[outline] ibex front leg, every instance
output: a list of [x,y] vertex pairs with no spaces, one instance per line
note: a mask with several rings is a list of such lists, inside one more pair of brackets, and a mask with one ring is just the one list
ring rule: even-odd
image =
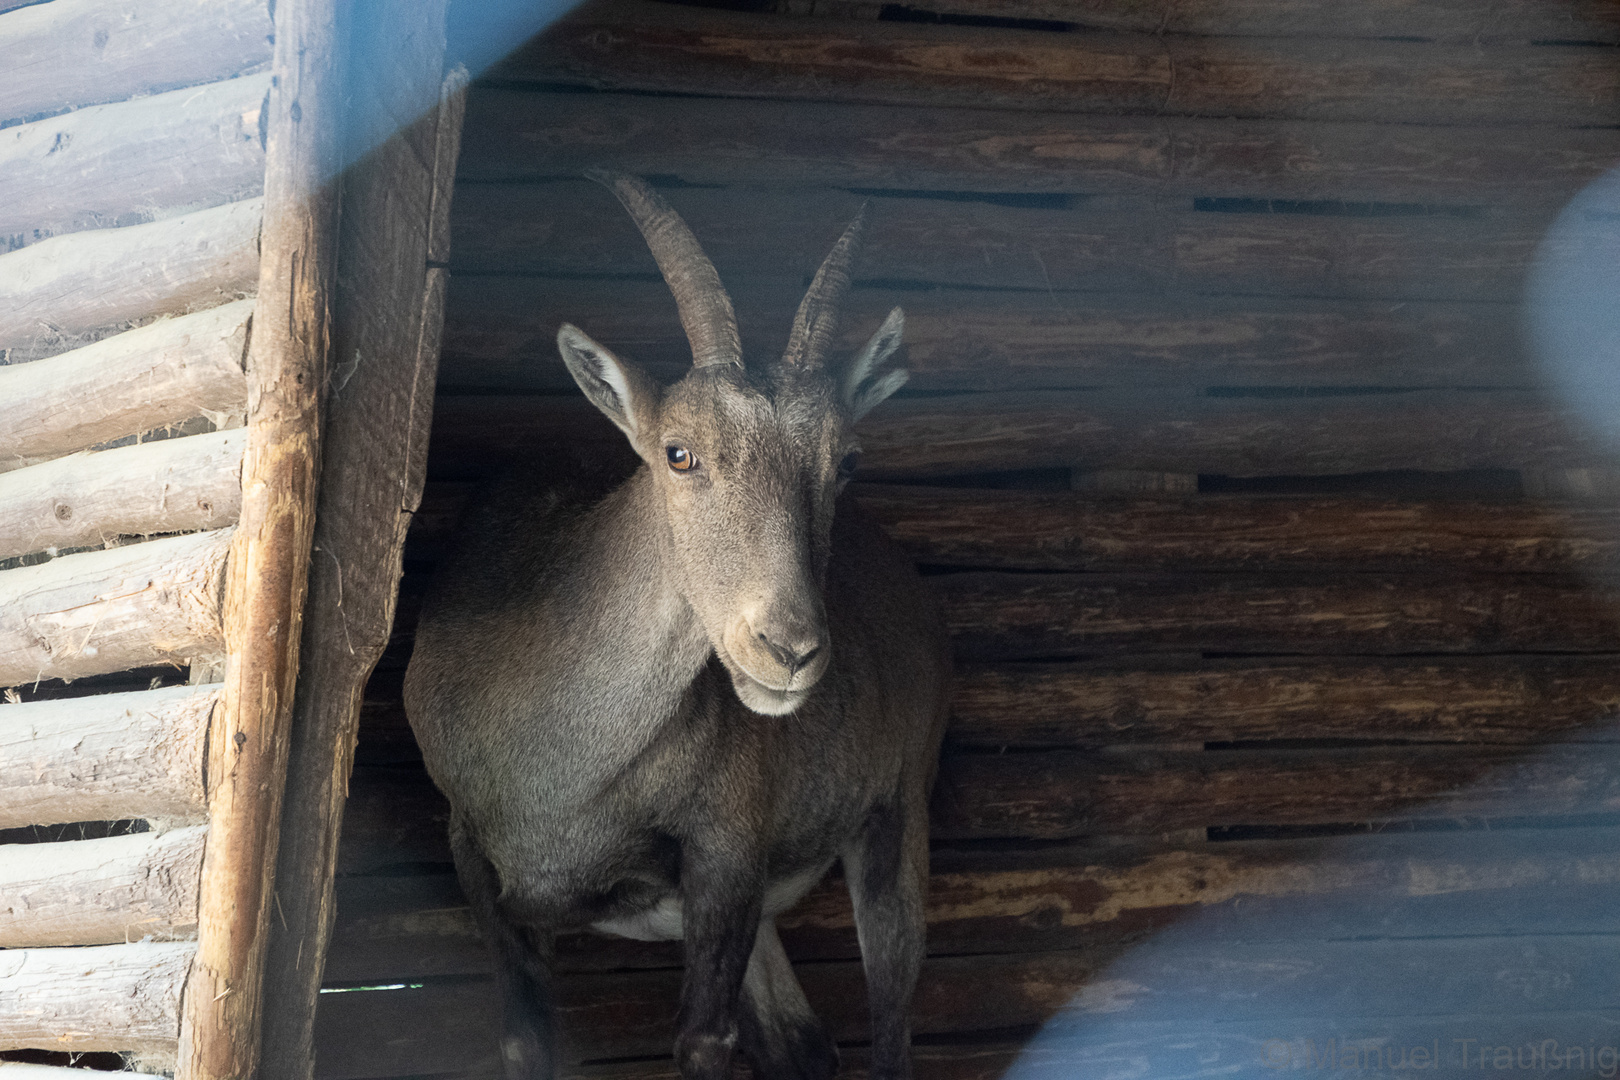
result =
[[682,855],[681,881],[685,974],[682,987],[675,1055],[683,1080],[727,1080],[738,1039],[739,996],[761,913],[763,881],[762,861],[749,841],[736,836],[685,845]]

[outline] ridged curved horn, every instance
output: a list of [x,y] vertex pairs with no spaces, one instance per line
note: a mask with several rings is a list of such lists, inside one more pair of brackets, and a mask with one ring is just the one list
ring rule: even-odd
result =
[[677,303],[679,315],[697,367],[744,363],[733,305],[713,265],[691,231],[672,207],[646,183],[635,176],[592,169],[585,176],[609,188],[627,209],[643,235]]
[[864,204],[821,265],[798,309],[784,356],[784,363],[810,368],[818,367],[823,363],[838,326],[841,302],[850,284],[850,274],[864,227],[867,208]]

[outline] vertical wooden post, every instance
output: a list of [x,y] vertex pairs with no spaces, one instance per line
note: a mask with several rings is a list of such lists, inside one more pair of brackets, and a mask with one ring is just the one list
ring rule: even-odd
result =
[[342,101],[338,0],[278,0],[275,9],[274,84],[268,107],[265,198],[259,285],[249,344],[249,415],[240,524],[233,540],[225,606],[227,664],[220,706],[211,725],[208,768],[209,830],[201,879],[198,950],[185,989],[177,1078],[181,1080],[250,1080],[258,1066],[262,989],[290,722],[314,520],[322,396],[327,381],[338,205],[335,193]]
[[[335,336],[343,375],[329,403],[310,590],[296,699],[266,986],[263,1080],[308,1080],[313,1071],[314,1014],[334,913],[333,875],[363,690],[391,635],[406,530],[421,498],[438,360],[448,253],[448,218],[468,76],[462,68],[442,79],[445,0],[425,0],[412,8],[409,19],[367,19],[366,70],[353,71],[350,97],[356,114],[350,131],[384,131],[426,109],[426,115],[385,140],[345,174]],[[375,13],[382,5],[358,3],[357,18]]]

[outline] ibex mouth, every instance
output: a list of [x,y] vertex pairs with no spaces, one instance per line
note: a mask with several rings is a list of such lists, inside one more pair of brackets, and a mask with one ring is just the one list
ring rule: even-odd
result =
[[729,673],[738,698],[750,710],[767,716],[782,716],[792,713],[802,705],[819,681],[826,668],[822,662],[810,666],[815,670],[804,668],[787,673],[785,678],[774,679],[775,686],[751,674],[731,651],[717,643],[716,652]]

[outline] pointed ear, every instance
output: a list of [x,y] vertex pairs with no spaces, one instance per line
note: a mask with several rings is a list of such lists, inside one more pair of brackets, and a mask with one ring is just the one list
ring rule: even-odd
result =
[[909,372],[903,367],[884,368],[901,343],[904,325],[903,311],[898,307],[893,309],[875,334],[851,361],[843,378],[843,393],[845,401],[856,421],[902,386],[908,380]]
[[558,348],[572,376],[590,401],[611,420],[635,443],[638,431],[656,400],[656,385],[640,369],[621,360],[572,324],[563,324],[558,333]]

